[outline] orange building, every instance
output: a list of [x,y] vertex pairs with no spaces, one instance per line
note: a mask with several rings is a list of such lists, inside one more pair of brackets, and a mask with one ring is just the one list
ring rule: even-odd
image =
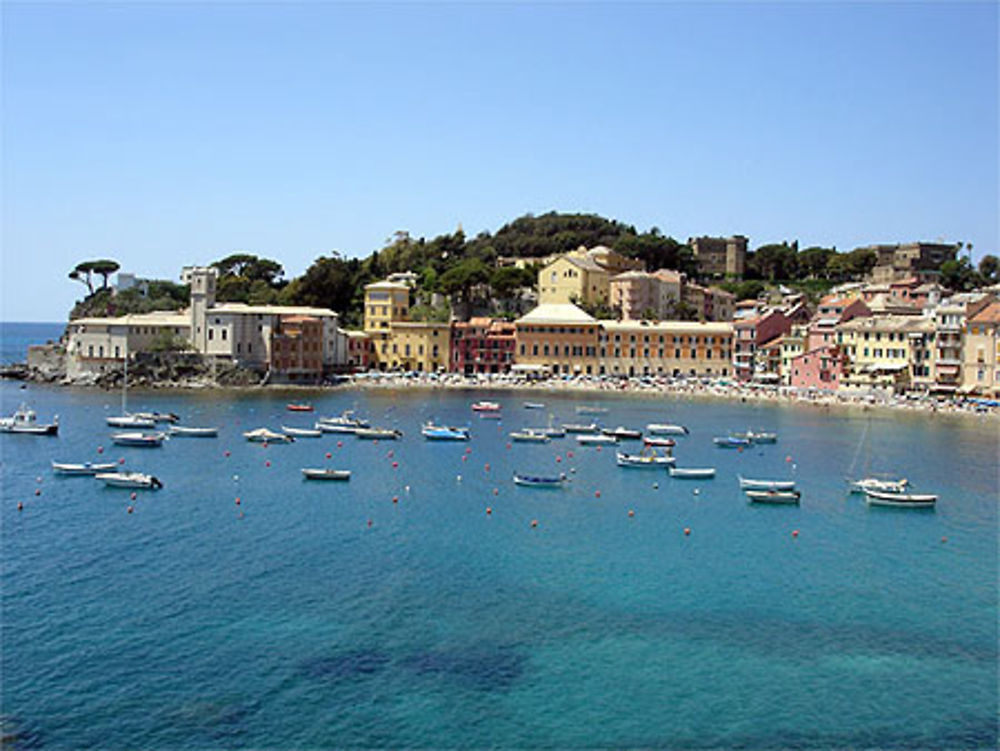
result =
[[568,303],[551,303],[540,305],[515,322],[515,362],[514,371],[559,374],[597,374],[597,351],[600,328],[598,321],[575,305]]
[[277,330],[272,331],[269,363],[272,380],[307,383],[319,383],[323,378],[323,324],[319,319],[307,316],[280,316]]

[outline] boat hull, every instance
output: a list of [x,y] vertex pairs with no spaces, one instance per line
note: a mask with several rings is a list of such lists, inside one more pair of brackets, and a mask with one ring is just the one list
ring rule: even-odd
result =
[[100,473],[95,475],[96,479],[101,480],[106,486],[133,489],[145,489],[156,490],[162,487],[162,483],[154,476],[137,473]]
[[748,501],[752,503],[787,505],[796,505],[800,503],[800,494],[796,491],[776,491],[754,490],[745,491]]
[[796,484],[795,480],[761,480],[749,479],[738,476],[739,483],[741,490],[782,491],[794,491]]
[[889,493],[869,490],[865,491],[866,501],[869,505],[899,508],[935,508],[938,497],[932,494],[915,494]]
[[682,468],[670,467],[670,474],[672,478],[681,479],[690,479],[694,480],[701,479],[713,479],[716,474],[715,468]]
[[345,481],[350,480],[351,474],[350,470],[336,470],[320,469],[305,468],[301,469],[304,479],[311,480],[334,481]]

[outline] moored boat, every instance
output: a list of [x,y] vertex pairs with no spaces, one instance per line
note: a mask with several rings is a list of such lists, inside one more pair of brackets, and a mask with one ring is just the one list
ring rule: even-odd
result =
[[484,400],[481,400],[470,405],[472,410],[478,412],[496,412],[501,409],[501,405],[496,402]]
[[576,413],[580,415],[602,415],[608,413],[608,408],[588,405],[584,405],[576,407]]
[[402,432],[396,429],[374,428],[359,428],[355,430],[355,434],[359,439],[386,440],[395,440],[403,436]]
[[77,463],[62,463],[51,461],[53,473],[65,475],[93,475],[114,470],[117,466],[114,462],[106,463],[95,463],[91,462]]
[[616,454],[616,461],[618,466],[630,468],[661,469],[667,468],[676,462],[676,458],[672,456],[652,453],[630,454],[618,451]]
[[646,426],[647,432],[654,435],[687,435],[689,432],[688,428],[682,425],[674,424],[667,424],[651,423]]
[[688,468],[670,467],[669,470],[671,478],[682,479],[711,479],[715,477],[716,473],[716,468]]
[[321,437],[323,431],[318,428],[302,428],[286,426],[282,426],[282,432],[293,437],[307,437],[312,438]]
[[866,488],[864,492],[868,505],[884,506],[902,508],[934,508],[939,497],[935,494],[901,493],[879,491]]
[[550,442],[550,437],[544,433],[531,429],[525,429],[521,431],[512,431],[509,435],[512,441],[519,442],[546,443]]
[[47,435],[54,436],[58,434],[58,416],[54,417],[52,423],[44,424],[38,422],[36,412],[23,403],[10,417],[0,418],[0,432],[34,435]]
[[314,480],[328,480],[345,481],[350,479],[351,475],[350,470],[343,470],[319,468],[302,468],[301,471],[305,479]]
[[645,445],[651,447],[662,447],[667,448],[675,446],[676,442],[672,438],[667,438],[651,436],[646,436],[643,440]]
[[340,416],[328,417],[320,417],[318,421],[320,428],[325,432],[352,432],[357,428],[365,428],[370,427],[370,423],[363,419],[356,417],[352,410],[346,410]]
[[96,473],[95,478],[102,481],[107,486],[137,489],[150,489],[155,490],[163,487],[161,481],[154,476],[147,474],[136,472],[108,472],[110,473]]
[[134,432],[111,434],[111,441],[117,445],[136,447],[160,447],[166,438],[166,434],[160,432],[154,433]]
[[717,447],[724,448],[736,448],[736,449],[749,447],[753,444],[747,439],[743,438],[735,438],[731,436],[727,436],[723,437],[717,437],[713,438],[713,442]]
[[567,479],[565,474],[561,474],[557,476],[537,476],[514,473],[513,478],[514,483],[521,486],[547,488],[561,488]]
[[894,480],[871,477],[868,477],[851,483],[851,492],[863,493],[868,490],[887,493],[904,493],[909,483],[905,477],[898,480]]
[[168,428],[169,435],[175,437],[217,437],[218,433],[218,428],[214,427],[188,427],[184,426],[170,425]]
[[638,440],[642,438],[642,431],[621,426],[614,428],[606,428],[601,431],[604,435],[614,437],[623,440]]
[[112,416],[106,417],[106,424],[110,427],[148,429],[155,428],[156,422],[152,417],[138,414],[129,414],[131,415]]
[[422,435],[429,440],[454,441],[468,441],[470,437],[469,429],[461,427],[441,426],[428,423],[424,425],[421,431]]
[[294,441],[294,437],[262,427],[254,430],[244,432],[243,434],[247,441],[265,443],[290,443]]
[[747,431],[740,433],[731,433],[729,437],[736,440],[745,440],[751,443],[761,444],[768,443],[777,443],[777,434],[772,432],[763,432]]
[[176,423],[180,421],[180,417],[174,413],[163,413],[156,411],[149,411],[145,412],[139,412],[134,414],[135,417],[151,420],[155,423]]
[[749,502],[780,504],[799,504],[801,493],[796,490],[758,489],[749,489],[744,491]]
[[523,406],[526,409],[545,409],[545,403],[534,402],[524,402]]
[[595,423],[584,424],[576,423],[569,423],[562,426],[566,433],[597,433],[599,430],[599,426]]
[[616,437],[602,434],[579,434],[576,439],[578,444],[583,445],[617,444],[618,440]]
[[772,480],[750,479],[738,475],[739,485],[742,490],[794,490],[797,483],[793,480]]
[[296,412],[311,412],[315,409],[311,404],[305,403],[290,403],[286,405],[286,410]]

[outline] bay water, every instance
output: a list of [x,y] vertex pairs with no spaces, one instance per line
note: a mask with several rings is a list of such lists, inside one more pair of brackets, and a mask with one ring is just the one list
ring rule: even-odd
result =
[[[343,390],[320,392],[129,392],[129,408],[177,412],[187,425],[220,427],[216,439],[171,439],[159,450],[113,447],[104,420],[121,409],[117,393],[1,383],[0,406],[5,415],[27,400],[44,420],[60,415],[57,438],[0,435],[2,578],[2,725],[14,748],[621,748],[995,748],[997,741],[997,569],[998,421],[993,418],[855,411],[659,398],[430,390]],[[579,448],[570,437],[542,445],[509,443],[511,429],[586,420],[575,413],[581,403],[605,406],[608,426],[678,421],[692,432],[677,439],[678,466],[718,468],[716,480],[672,480],[665,472],[618,468],[613,449]],[[347,409],[404,434],[397,442],[332,435],[265,447],[242,438],[245,429],[306,424]],[[915,488],[941,495],[935,511],[874,509],[846,491],[845,478],[869,468],[908,477]],[[105,488],[96,479],[53,477],[49,463],[102,460],[155,474],[166,486],[156,493]],[[748,506],[736,475],[797,479],[801,506]],[[738,452],[715,448],[711,437],[749,428],[777,431],[779,443]],[[471,426],[469,443],[426,442],[418,431],[426,420]],[[568,476],[562,490],[523,489],[511,482],[514,471]],[[353,472],[349,483],[303,481],[301,467],[339,467]],[[501,421],[479,419],[469,405],[483,397],[503,404]],[[314,415],[287,412],[286,402],[307,400],[317,408]],[[545,410],[523,409],[525,399],[545,402]]]

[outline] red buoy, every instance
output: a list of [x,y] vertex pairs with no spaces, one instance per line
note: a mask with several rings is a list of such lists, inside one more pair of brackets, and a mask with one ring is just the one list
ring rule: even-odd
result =
[[224,456],[226,457],[230,457],[231,453],[229,450],[225,450],[227,451],[224,451]]
[[327,459],[328,459],[332,458],[332,454],[330,452],[326,452],[325,457]]
[[271,465],[271,464],[270,460],[266,460],[268,461],[265,461],[265,467],[270,467]]
[[337,447],[340,448],[342,448],[343,444],[342,440],[337,442]]
[[797,538],[799,535],[799,529],[798,531],[797,529],[792,531],[792,536],[793,538]]
[[128,514],[132,514],[134,510],[134,507],[131,505],[130,504],[127,508],[127,512]]
[[125,458],[123,457],[119,459],[118,462],[119,465],[123,465],[125,462]]
[[102,454],[104,450],[103,446],[99,446],[97,449],[97,453]]
[[393,496],[392,501],[395,504],[397,504],[399,500],[399,497],[397,496]]
[[531,527],[534,528],[538,526],[538,522],[537,519],[532,519],[531,522]]
[[490,506],[486,507],[486,513],[487,515],[491,515],[492,513],[492,507],[488,507]]
[[18,511],[22,511],[23,509],[23,502],[18,502],[17,507]]
[[36,489],[34,492],[35,496],[39,496],[41,495],[41,491],[40,489]]
[[595,492],[595,496],[596,498],[600,498],[601,496],[601,492],[600,490],[596,490]]
[[395,470],[395,468],[398,468],[398,462],[394,461],[392,462],[392,466]]
[[235,500],[235,505],[237,505],[237,506],[241,505],[241,498],[239,497],[238,496]]
[[555,459],[556,462],[559,463],[562,461],[562,457],[560,456],[556,456]]
[[493,495],[496,496],[498,495],[498,488],[494,488],[493,491]]
[[134,492],[133,491],[130,495],[130,499],[134,501],[137,497],[137,494]]
[[690,528],[686,527],[685,526],[684,531],[685,536],[689,536],[691,532]]
[[635,511],[630,509],[628,512],[628,516],[631,518],[635,516]]

